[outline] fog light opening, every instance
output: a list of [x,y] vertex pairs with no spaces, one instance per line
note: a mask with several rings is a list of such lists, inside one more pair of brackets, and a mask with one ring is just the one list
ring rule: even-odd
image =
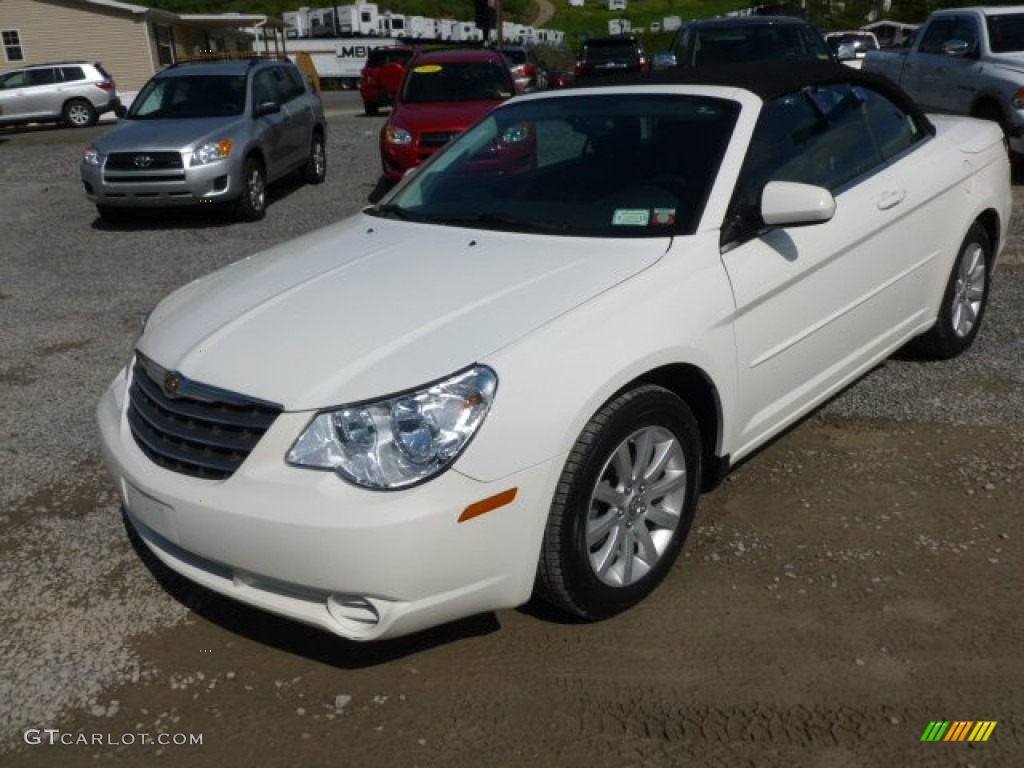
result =
[[327,610],[334,620],[348,633],[360,635],[377,626],[380,622],[380,613],[372,602],[365,597],[354,595],[337,594],[327,597]]

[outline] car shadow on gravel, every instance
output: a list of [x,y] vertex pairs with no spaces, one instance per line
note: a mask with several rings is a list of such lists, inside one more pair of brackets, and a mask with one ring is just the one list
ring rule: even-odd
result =
[[422,631],[409,636],[369,643],[351,641],[317,628],[276,616],[221,595],[184,578],[163,564],[145,545],[122,510],[122,521],[129,540],[142,562],[160,585],[169,595],[198,616],[233,634],[239,635],[259,644],[345,670],[359,669],[388,663],[463,639],[491,634],[501,629],[495,613],[483,614]]
[[[109,221],[97,215],[91,225],[93,229],[101,231],[149,231],[173,229],[203,229],[236,225],[253,226],[261,222],[239,222],[234,213],[234,203],[217,203],[209,205],[179,206],[160,208],[127,208],[119,212],[117,221]],[[267,188],[267,217],[273,216],[273,206],[308,185],[300,179],[288,177],[277,182]]]

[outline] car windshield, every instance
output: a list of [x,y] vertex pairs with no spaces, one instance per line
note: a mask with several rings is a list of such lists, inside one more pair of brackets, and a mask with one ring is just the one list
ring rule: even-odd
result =
[[423,64],[413,67],[405,78],[402,100],[407,103],[425,103],[508,99],[512,94],[507,71],[500,63],[489,61],[449,62]]
[[184,119],[241,115],[245,107],[246,95],[246,75],[188,75],[151,79],[134,100],[127,116],[131,119]]
[[999,53],[1020,52],[1024,51],[1024,14],[1017,13],[987,16],[987,25],[992,53]]
[[372,215],[445,225],[574,236],[625,237],[658,237],[692,234],[697,227],[740,110],[734,101],[691,95],[621,94],[606,96],[588,94],[521,102],[513,101],[485,117],[410,176],[379,204],[366,210]]

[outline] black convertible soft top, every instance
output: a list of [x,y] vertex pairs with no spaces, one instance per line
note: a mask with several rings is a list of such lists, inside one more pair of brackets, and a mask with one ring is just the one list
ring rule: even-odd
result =
[[651,73],[612,77],[588,78],[572,86],[579,89],[627,85],[661,86],[678,84],[695,85],[731,86],[748,90],[766,101],[812,86],[839,83],[860,84],[880,92],[912,116],[921,126],[934,134],[934,128],[916,103],[892,81],[876,73],[866,72],[838,63],[823,61],[790,61],[779,60],[740,63],[694,69],[686,68],[659,70]]

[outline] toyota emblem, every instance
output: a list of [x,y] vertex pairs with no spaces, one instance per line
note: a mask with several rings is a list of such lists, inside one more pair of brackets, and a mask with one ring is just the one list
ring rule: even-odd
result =
[[152,157],[148,155],[136,155],[134,158],[134,165],[139,168],[148,168],[152,165],[153,161]]

